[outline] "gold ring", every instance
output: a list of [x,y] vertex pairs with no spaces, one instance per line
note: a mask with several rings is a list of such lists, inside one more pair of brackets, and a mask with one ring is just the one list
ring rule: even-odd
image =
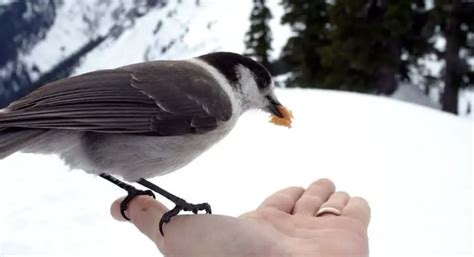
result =
[[324,207],[320,209],[319,209],[317,213],[316,212],[316,217],[323,215],[321,214],[329,213],[333,214],[337,216],[339,216],[341,215],[341,211],[335,208],[331,207]]

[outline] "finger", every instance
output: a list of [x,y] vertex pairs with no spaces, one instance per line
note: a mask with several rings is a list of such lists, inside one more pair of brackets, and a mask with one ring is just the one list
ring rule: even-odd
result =
[[118,221],[127,221],[122,215],[120,211],[120,206],[121,202],[125,199],[125,197],[121,197],[113,202],[110,209],[110,212],[113,218]]
[[279,191],[273,194],[263,201],[259,208],[266,208],[268,207],[277,209],[287,213],[291,213],[294,207],[296,202],[304,192],[304,189],[300,187],[290,187]]
[[354,219],[359,220],[367,229],[370,219],[370,208],[366,200],[360,197],[354,197],[350,198],[346,205],[343,209],[341,215],[344,216],[350,217]]
[[293,212],[293,214],[305,215],[309,216],[313,216],[323,203],[328,200],[329,196],[335,191],[335,185],[331,180],[327,179],[321,179],[312,183],[296,202]]
[[[132,223],[144,234],[157,243],[161,236],[158,227],[159,222],[162,216],[168,209],[164,205],[159,202],[148,196],[136,196],[129,204],[127,210],[127,215]],[[117,220],[122,221],[126,220],[122,216],[120,212],[120,204],[123,199],[124,198],[120,198],[113,202],[111,209],[111,215]]]
[[[331,207],[336,209],[340,211],[342,211],[350,198],[349,194],[345,192],[334,192],[329,198],[329,199],[320,206],[320,209],[327,207]],[[319,216],[319,217],[330,216],[334,216],[335,214],[328,212],[327,212],[320,215]],[[315,215],[318,212],[316,211]]]

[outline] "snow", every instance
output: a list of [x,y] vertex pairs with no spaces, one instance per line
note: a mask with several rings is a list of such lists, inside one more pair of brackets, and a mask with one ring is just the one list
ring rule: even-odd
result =
[[[78,74],[99,69],[112,68],[143,61],[161,59],[186,59],[216,51],[228,51],[240,53],[244,51],[244,36],[249,25],[248,16],[252,5],[251,1],[243,1],[233,7],[232,11],[222,15],[222,10],[226,9],[229,2],[212,0],[208,1],[201,1],[200,6],[196,6],[195,1],[181,1],[183,2],[170,1],[166,7],[150,11],[147,15],[136,19],[132,29],[127,29],[117,40],[109,40],[92,52],[84,59],[82,64],[74,73]],[[160,21],[164,21],[155,36],[153,32]],[[166,51],[162,53],[161,48],[173,45]]]
[[112,10],[117,9],[122,4],[118,1],[107,2],[89,1],[64,1],[57,10],[57,15],[52,26],[48,31],[44,39],[34,46],[28,53],[24,53],[20,58],[26,63],[31,71],[35,65],[43,73],[51,69],[62,60],[77,51],[90,40],[100,35],[104,35],[110,29],[113,24],[112,15]]
[[[250,112],[243,115],[233,132],[225,139],[182,170],[151,180],[192,202],[209,201],[215,213],[234,216],[254,208],[269,194],[281,188],[293,185],[305,186],[317,178],[330,177],[340,190],[365,197],[372,207],[372,221],[369,229],[371,256],[472,256],[472,144],[473,122],[431,109],[389,99],[357,94],[319,90],[285,89],[277,92],[281,101],[294,111],[295,117],[294,127],[290,129],[275,126],[267,122],[268,116],[261,112]],[[69,171],[56,157],[17,153],[0,162],[0,194],[2,201],[0,216],[0,255],[89,256],[112,255],[157,256],[156,247],[130,225],[114,221],[109,214],[109,203],[125,193],[108,182],[78,170]]]
[[14,2],[16,0],[0,0],[0,6],[4,5],[8,5]]
[[[216,51],[227,51],[239,53],[244,52],[244,36],[249,26],[248,18],[252,5],[252,1],[242,1],[237,5],[232,6],[232,12],[227,12],[223,16],[222,11],[228,7],[229,2],[216,0],[200,1],[200,5],[196,6],[195,1],[181,1],[183,2],[170,1],[166,7],[152,10],[142,17],[136,19],[133,28],[128,29],[117,39],[108,40],[85,57],[80,67],[75,70],[75,75],[99,69],[112,68],[143,61],[161,59],[186,59]],[[269,1],[274,18],[269,22],[273,32],[272,53],[272,59],[278,58],[280,52],[291,32],[289,26],[282,26],[279,21],[284,11],[277,0]],[[158,32],[153,33],[159,22],[163,21]],[[168,45],[173,44],[165,53],[160,50]]]
[[403,83],[399,83],[397,90],[390,96],[391,98],[411,103],[415,103],[419,105],[428,107],[436,109],[441,109],[440,104],[431,99],[428,95],[425,94],[422,90],[415,86]]
[[470,88],[466,89],[462,89],[460,90],[459,99],[459,113],[466,118],[468,118],[473,121],[474,121],[474,89],[468,89]]

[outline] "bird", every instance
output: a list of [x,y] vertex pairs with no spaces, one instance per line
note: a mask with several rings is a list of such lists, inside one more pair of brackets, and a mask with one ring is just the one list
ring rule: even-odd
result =
[[[27,95],[11,103],[0,111],[0,160],[18,151],[29,153],[56,154],[69,166],[100,176],[127,191],[127,196],[121,203],[121,215],[128,220],[126,209],[131,200],[140,194],[155,197],[153,191],[172,201],[176,206],[162,216],[158,229],[163,235],[163,225],[182,211],[192,211],[195,215],[199,211],[212,212],[209,203],[191,204],[147,180],[182,168],[229,134],[242,114],[249,110],[258,109],[269,113],[273,118],[288,122],[293,117],[278,100],[274,92],[275,84],[270,72],[261,64],[246,56],[229,52],[215,52],[184,60],[160,60],[138,63],[111,69],[99,70],[51,82],[39,87]],[[151,190],[139,190],[129,183],[137,183]]]

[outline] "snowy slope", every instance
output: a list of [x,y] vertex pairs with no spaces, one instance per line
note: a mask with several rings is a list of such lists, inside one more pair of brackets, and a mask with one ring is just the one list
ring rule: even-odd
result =
[[[248,18],[252,7],[252,1],[248,0],[232,5],[232,10],[227,9],[232,1],[207,0],[157,1],[165,3],[150,8],[145,6],[138,7],[131,1],[122,0],[114,1],[87,0],[89,1],[65,1],[57,9],[57,17],[43,39],[30,50],[19,57],[27,66],[33,79],[37,79],[39,75],[51,69],[60,62],[77,51],[91,40],[101,36],[107,37],[106,41],[83,57],[79,66],[75,69],[74,74],[79,74],[98,69],[112,68],[137,62],[160,59],[174,59],[189,58],[214,51],[230,51],[240,53],[244,52],[244,36],[249,26]],[[289,26],[282,26],[279,21],[283,11],[278,0],[269,1],[274,17],[271,21],[271,25],[274,35],[272,57],[276,59],[290,34]],[[142,9],[143,15],[135,16],[136,9]],[[144,5],[147,1],[136,1]]]
[[[293,110],[296,116],[293,130],[277,127],[267,122],[267,115],[257,112],[247,113],[242,117],[234,131],[225,139],[190,165],[179,171],[152,181],[192,202],[210,201],[216,214],[236,215],[256,207],[268,194],[280,188],[292,185],[305,186],[317,178],[326,177],[333,179],[340,190],[365,197],[372,206],[372,222],[369,228],[371,256],[472,256],[472,144],[473,122],[431,109],[387,99],[355,94],[316,90],[279,90],[280,100]],[[128,224],[115,222],[109,215],[109,204],[124,193],[106,181],[77,170],[70,172],[53,156],[16,154],[0,162],[0,197],[2,201],[0,216],[0,256],[23,255],[66,256],[126,256],[156,256],[157,251],[151,243]]]
[[75,73],[78,74],[97,69],[112,68],[141,61],[161,59],[179,59],[188,58],[214,51],[226,51],[243,52],[243,36],[248,25],[246,21],[251,5],[250,1],[241,2],[232,12],[221,15],[229,1],[200,1],[200,5],[196,6],[194,1],[187,0],[180,3],[171,0],[163,9],[154,9],[144,16],[136,20],[134,27],[124,32],[119,38],[108,41],[88,55]]
[[[148,6],[146,2],[142,0],[136,1],[127,1],[125,0],[113,1],[89,0],[87,1],[58,1],[56,12],[56,17],[53,24],[46,34],[45,37],[30,50],[21,54],[19,58],[28,68],[33,79],[37,79],[39,75],[50,70],[59,63],[73,54],[90,41],[101,36],[109,38],[109,42],[114,40],[121,35],[124,31],[135,28],[135,20],[141,17],[149,15],[150,10],[162,10],[162,4],[156,4],[153,6]],[[35,72],[36,68],[40,72]]]
[[[136,62],[159,59],[182,58],[188,58],[213,51],[220,50],[243,52],[243,36],[248,26],[247,18],[251,7],[251,1],[243,1],[234,7],[232,11],[222,15],[222,11],[228,6],[229,1],[203,0],[198,3],[194,0],[172,1],[157,1],[166,3],[151,8],[144,6],[138,8],[134,2],[145,5],[146,1],[110,1],[91,0],[87,1],[66,1],[57,8],[57,16],[52,27],[48,32],[43,40],[27,53],[23,54],[20,58],[26,63],[33,75],[34,66],[43,72],[49,70],[91,40],[100,36],[106,36],[107,40],[85,56],[75,73],[78,74],[93,70],[116,67]],[[133,14],[141,9],[142,15]]]

